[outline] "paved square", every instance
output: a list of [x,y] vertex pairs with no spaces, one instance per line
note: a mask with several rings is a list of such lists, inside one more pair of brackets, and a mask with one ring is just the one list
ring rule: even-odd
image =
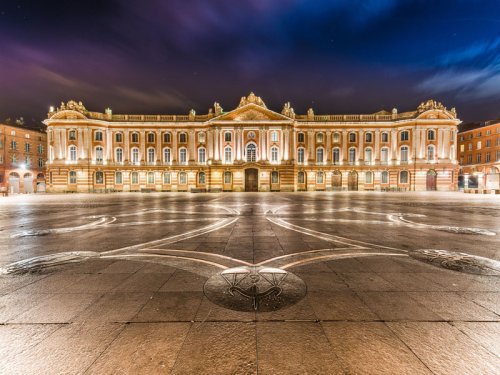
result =
[[0,374],[110,373],[237,374],[378,374],[500,374],[500,196],[466,196],[459,193],[311,193],[145,194],[12,196],[0,200]]

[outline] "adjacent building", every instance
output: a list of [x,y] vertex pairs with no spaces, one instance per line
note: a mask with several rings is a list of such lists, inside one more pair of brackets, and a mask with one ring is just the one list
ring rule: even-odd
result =
[[4,193],[20,193],[45,192],[45,179],[44,170],[47,157],[46,155],[47,139],[45,132],[35,130],[19,126],[0,124],[0,191]]
[[470,189],[484,189],[496,190],[500,189],[500,124],[500,120],[493,120],[482,123],[476,123],[462,124],[458,135],[459,139],[458,158],[461,167],[459,173],[459,188]]
[[88,111],[82,103],[72,101],[50,110],[46,119],[48,142],[48,191],[56,192],[77,191],[83,192],[126,191],[280,191],[387,190],[409,191],[418,190],[456,190],[458,176],[457,147],[457,126],[460,122],[454,109],[449,110],[440,103],[430,100],[419,105],[415,110],[399,113],[396,109],[369,114],[344,114],[322,115],[309,108],[306,114],[296,114],[290,103],[286,103],[280,113],[269,109],[261,98],[250,92],[234,110],[224,111],[217,102],[206,114],[200,115],[191,110],[188,115],[140,115],[114,114],[107,108],[104,113]]

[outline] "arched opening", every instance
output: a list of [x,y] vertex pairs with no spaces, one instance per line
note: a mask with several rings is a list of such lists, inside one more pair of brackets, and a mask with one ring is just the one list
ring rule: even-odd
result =
[[432,169],[428,171],[426,177],[426,190],[429,191],[433,191],[437,190],[437,172],[434,170]]
[[23,185],[24,189],[24,193],[32,193],[34,192],[33,181],[33,175],[30,173],[25,173],[23,177],[23,181],[24,183]]
[[351,191],[357,191],[358,189],[358,175],[356,171],[350,171],[348,177],[348,190]]
[[341,191],[342,189],[342,175],[340,171],[337,170],[332,173],[332,187],[334,191]]
[[249,143],[246,148],[246,158],[247,162],[255,162],[256,160],[257,147],[256,146],[254,143]]
[[491,166],[489,171],[490,172],[486,174],[486,188],[491,189],[496,189],[494,190],[500,189],[500,177],[499,168],[494,166]]
[[303,190],[307,190],[307,188],[306,173],[303,171],[299,171],[297,177],[297,190],[301,191]]
[[223,175],[223,191],[232,191],[233,178],[233,174],[229,171],[225,171]]
[[18,194],[20,191],[20,178],[19,174],[15,172],[11,172],[9,175],[9,181],[8,179],[9,187],[9,193],[14,194]]
[[257,192],[258,190],[258,169],[254,168],[247,168],[249,169],[245,169],[245,191],[248,192]]

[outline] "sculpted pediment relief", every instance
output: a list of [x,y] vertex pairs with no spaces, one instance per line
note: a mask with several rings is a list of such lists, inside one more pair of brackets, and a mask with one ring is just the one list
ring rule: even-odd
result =
[[230,112],[224,114],[214,119],[216,121],[270,121],[275,120],[279,121],[288,120],[292,120],[288,117],[252,103],[236,109]]

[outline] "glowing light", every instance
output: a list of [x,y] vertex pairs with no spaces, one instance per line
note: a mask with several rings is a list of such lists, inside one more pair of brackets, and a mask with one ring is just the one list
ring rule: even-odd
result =
[[26,165],[25,164],[21,164],[20,167],[23,171],[24,170],[26,169]]
[[49,112],[51,113],[55,111],[55,110],[54,106],[50,106],[49,108]]

